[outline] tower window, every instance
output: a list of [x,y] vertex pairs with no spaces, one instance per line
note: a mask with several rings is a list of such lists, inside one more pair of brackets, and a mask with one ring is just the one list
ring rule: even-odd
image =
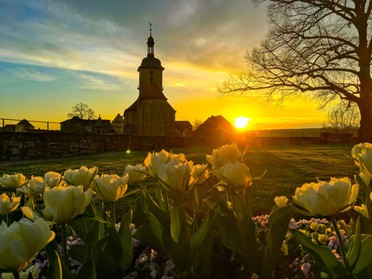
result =
[[154,72],[152,71],[150,71],[150,83],[153,83],[153,76]]

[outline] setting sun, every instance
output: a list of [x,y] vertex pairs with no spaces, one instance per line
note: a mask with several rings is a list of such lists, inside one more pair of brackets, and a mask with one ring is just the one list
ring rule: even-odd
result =
[[234,124],[235,127],[239,129],[244,129],[246,128],[248,124],[251,119],[243,116],[239,116],[241,117],[236,118]]

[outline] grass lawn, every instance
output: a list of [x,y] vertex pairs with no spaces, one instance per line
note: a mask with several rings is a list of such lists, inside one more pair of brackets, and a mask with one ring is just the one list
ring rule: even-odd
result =
[[[256,214],[268,213],[274,204],[273,199],[276,196],[283,195],[289,198],[294,194],[295,188],[300,186],[304,183],[311,182],[315,182],[318,178],[322,180],[329,180],[330,177],[341,177],[348,176],[352,179],[358,170],[349,154],[353,145],[287,145],[285,146],[270,146],[252,147],[248,148],[246,156],[246,162],[250,169],[252,177],[257,177],[266,171],[263,179],[254,181],[254,186],[256,190],[256,198],[254,207]],[[95,166],[99,167],[99,173],[114,173],[122,175],[127,164],[134,164],[143,163],[144,158],[147,156],[147,151],[136,151],[129,154],[123,152],[117,153],[109,153],[76,158],[48,159],[48,160],[13,162],[0,162],[0,175],[5,173],[10,174],[19,172],[29,177],[32,175],[38,176],[42,176],[49,171],[55,171],[63,174],[66,169],[72,169],[79,168],[83,165],[90,167]],[[174,153],[185,153],[188,160],[192,160],[196,163],[206,163],[205,154],[211,154],[211,148],[204,147],[187,148],[174,150]]]

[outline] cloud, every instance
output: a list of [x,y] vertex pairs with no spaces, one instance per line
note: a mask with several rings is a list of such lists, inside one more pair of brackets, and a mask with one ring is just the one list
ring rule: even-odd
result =
[[49,82],[55,80],[57,77],[54,75],[49,73],[38,71],[40,70],[25,68],[20,68],[16,70],[14,70],[12,71],[14,75],[22,79],[34,81],[43,82]]
[[80,73],[76,76],[81,79],[82,79],[82,83],[81,88],[87,89],[100,90],[108,91],[115,90],[120,90],[121,88],[121,84],[118,84],[118,82],[113,81],[112,78],[106,77],[106,79],[103,77],[99,77],[95,75],[91,74],[84,74]]
[[[97,0],[66,0],[54,1],[50,0],[30,1],[19,0],[13,4],[6,2],[0,14],[0,43],[3,49],[9,53],[3,60],[13,56],[26,62],[71,69],[116,72],[125,71],[138,65],[138,58],[146,55],[146,42],[148,34],[148,22],[152,22],[155,41],[155,54],[161,59],[187,64],[191,67],[195,67],[218,70],[231,70],[244,65],[244,55],[247,49],[258,42],[265,28],[264,8],[255,9],[251,2],[243,0],[230,1],[226,0],[194,0],[190,1],[172,0],[153,1],[147,0],[138,1],[120,0],[101,1]],[[114,60],[124,62],[119,66]]]

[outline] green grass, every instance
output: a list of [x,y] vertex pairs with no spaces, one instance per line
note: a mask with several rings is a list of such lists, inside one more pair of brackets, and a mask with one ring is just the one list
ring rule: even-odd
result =
[[[268,213],[274,204],[273,197],[283,195],[289,198],[294,194],[295,188],[300,186],[304,183],[315,182],[318,178],[322,180],[329,180],[330,177],[341,177],[348,176],[352,179],[358,170],[350,156],[352,145],[287,145],[285,146],[272,146],[252,147],[247,150],[246,163],[250,168],[252,177],[257,177],[266,171],[263,179],[254,181],[254,185],[256,193],[256,197],[254,206],[256,214]],[[133,164],[142,163],[147,155],[147,151],[136,151],[129,154],[123,152],[117,153],[110,153],[77,158],[50,159],[46,160],[15,162],[0,162],[0,175],[6,173],[10,174],[20,172],[29,177],[32,175],[42,176],[49,171],[55,171],[63,174],[66,169],[73,169],[78,168],[83,165],[90,167],[95,166],[99,167],[99,173],[114,173],[122,175],[127,164]],[[186,154],[186,158],[197,163],[206,163],[205,155],[211,153],[211,148],[205,147],[194,147],[174,150],[174,154],[182,152]]]

